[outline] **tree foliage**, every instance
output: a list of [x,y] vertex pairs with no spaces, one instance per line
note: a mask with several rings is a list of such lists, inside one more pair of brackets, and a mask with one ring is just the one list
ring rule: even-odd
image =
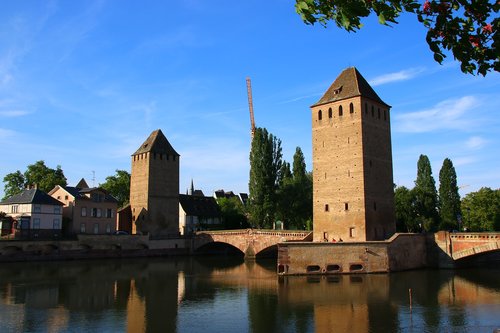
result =
[[415,204],[416,199],[415,196],[415,192],[403,186],[395,187],[394,196],[395,208],[396,222],[397,232],[421,232],[419,222],[416,217]]
[[247,218],[246,219],[245,209],[238,197],[234,196],[234,197],[227,198],[225,197],[217,199],[218,204],[221,212],[223,227],[225,229],[235,229],[248,228],[249,226]]
[[487,187],[483,187],[478,191],[467,194],[462,200],[461,207],[463,214],[464,227],[469,231],[473,231],[477,232],[482,231],[500,231],[500,189],[493,190]]
[[415,209],[418,222],[427,231],[434,231],[438,228],[437,199],[437,193],[434,179],[432,175],[432,171],[430,161],[426,155],[420,155],[417,165],[417,177],[415,181],[414,193],[415,197]]
[[440,1],[436,0],[422,2],[414,0],[351,0],[347,1],[339,0],[296,0],[295,8],[305,23],[312,24],[319,23],[326,26],[329,21],[333,21],[337,26],[351,32],[355,32],[362,27],[361,19],[375,13],[378,17],[379,23],[384,25],[397,24],[397,19],[403,12],[414,14],[427,30],[426,40],[436,62],[441,63],[446,56],[446,52],[451,52],[456,60],[460,62],[462,72],[466,73],[486,75],[491,70],[500,71],[500,38],[498,33],[500,24],[498,14],[500,7],[500,1],[477,0],[473,1],[459,0]]
[[443,162],[443,164],[439,174],[439,211],[441,224],[440,225],[440,230],[459,230],[458,220],[461,216],[460,201],[460,196],[458,192],[457,179],[456,172],[452,162],[448,157]]
[[281,141],[270,133],[264,128],[256,128],[251,147],[250,158],[249,197],[248,205],[250,216],[251,226],[258,228],[270,228],[275,217],[276,207],[276,192],[280,178],[280,173],[282,166],[282,154]]
[[5,198],[6,198],[19,193],[25,188],[29,186],[35,186],[39,189],[45,192],[52,190],[56,185],[67,186],[67,180],[62,169],[59,165],[54,169],[47,167],[44,161],[40,160],[30,165],[28,165],[26,170],[23,174],[18,169],[16,172],[8,174],[3,178]]
[[293,174],[283,178],[278,190],[278,199],[277,218],[284,222],[287,229],[305,229],[309,225],[308,221],[312,220],[312,174],[306,171],[306,165],[304,157],[300,147],[297,147],[293,159]]
[[108,191],[112,196],[118,200],[118,206],[123,207],[129,203],[130,195],[130,181],[131,175],[127,171],[123,170],[116,170],[116,174],[111,176],[106,177],[106,181],[99,186]]

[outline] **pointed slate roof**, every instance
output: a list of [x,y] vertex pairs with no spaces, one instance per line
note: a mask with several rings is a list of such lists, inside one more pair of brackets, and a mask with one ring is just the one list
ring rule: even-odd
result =
[[355,67],[349,67],[340,74],[321,98],[317,103],[311,106],[313,107],[332,102],[346,99],[354,97],[361,96],[368,98],[374,101],[390,107],[390,106],[381,100],[381,99],[365,79]]
[[153,131],[143,144],[140,147],[132,156],[148,152],[166,154],[171,155],[180,156],[174,149],[169,142],[160,129]]
[[29,204],[27,203],[35,204],[58,205],[62,206],[64,204],[52,197],[46,193],[38,189],[27,189],[16,195],[10,197],[5,200],[0,202],[0,204]]

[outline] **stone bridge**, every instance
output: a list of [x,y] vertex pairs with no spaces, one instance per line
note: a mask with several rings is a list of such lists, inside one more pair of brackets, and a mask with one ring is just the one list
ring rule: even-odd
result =
[[312,241],[312,231],[273,230],[251,229],[245,229],[243,230],[209,231],[202,231],[196,232],[193,242],[193,250],[195,251],[210,243],[223,243],[228,244],[240,250],[248,259],[255,258],[256,255],[275,246],[280,242],[295,241]]
[[438,245],[449,257],[455,261],[466,258],[489,252],[500,251],[500,233],[496,232],[461,233],[463,232],[456,233],[452,233],[441,231],[435,234],[435,240]]

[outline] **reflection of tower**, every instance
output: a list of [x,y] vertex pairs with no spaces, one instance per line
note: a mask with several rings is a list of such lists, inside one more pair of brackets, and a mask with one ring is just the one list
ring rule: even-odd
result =
[[179,154],[174,150],[160,129],[152,132],[148,138],[132,156],[132,168],[130,190],[130,202],[132,213],[132,232],[150,233],[154,235],[178,233],[179,199]]
[[313,206],[314,240],[319,241],[337,239],[341,238],[345,241],[384,240],[395,232],[393,193],[392,158],[389,113],[390,106],[385,104],[356,69],[352,67],[343,71],[317,103],[312,106],[313,166]]
[[127,307],[127,332],[133,333],[136,332],[145,332],[146,321],[145,314],[145,301],[137,294],[135,279],[130,282],[130,293],[128,298]]

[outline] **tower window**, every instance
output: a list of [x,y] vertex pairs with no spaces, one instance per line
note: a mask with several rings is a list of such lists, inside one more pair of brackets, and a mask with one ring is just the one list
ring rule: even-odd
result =
[[381,117],[380,108],[378,108],[378,119],[382,118]]
[[330,107],[328,110],[328,117],[331,118],[332,118],[332,110]]
[[387,110],[384,110],[384,121],[388,120],[387,119]]
[[327,204],[325,204],[325,212],[328,212],[329,210],[329,205]]
[[372,105],[371,110],[371,114],[373,118],[374,116],[374,106]]
[[343,109],[341,105],[340,104],[338,111],[339,112],[339,116],[342,116],[343,114]]
[[365,103],[365,114],[368,114],[368,105],[369,104]]
[[322,120],[322,110],[319,110],[318,115],[318,120]]
[[350,227],[349,230],[349,236],[350,238],[354,238],[355,236],[355,229],[354,227]]
[[350,103],[349,110],[350,108],[350,112],[351,114],[354,113],[354,108],[353,103]]
[[373,204],[374,211],[375,210],[377,210],[377,205],[375,201]]
[[344,205],[344,209],[347,211],[349,208],[349,206],[347,202],[345,202]]

